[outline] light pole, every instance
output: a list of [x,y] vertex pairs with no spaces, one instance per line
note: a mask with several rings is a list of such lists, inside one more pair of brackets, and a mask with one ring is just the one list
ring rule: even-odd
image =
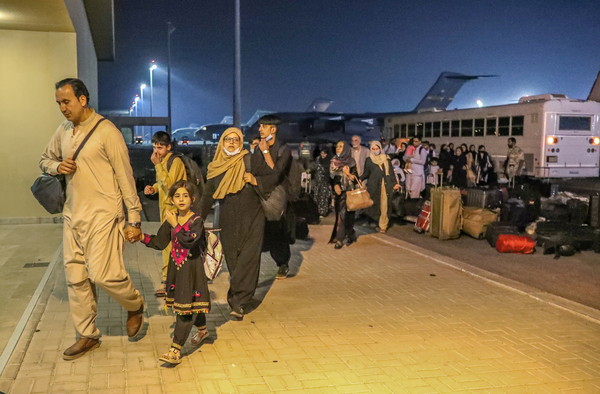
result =
[[[140,98],[136,93],[134,100],[135,116],[138,117],[138,102]],[[134,135],[135,133],[135,125],[134,127]]]
[[234,69],[234,93],[233,118],[234,126],[239,128],[241,124],[240,116],[241,114],[241,51],[240,28],[241,19],[240,14],[240,0],[235,0],[235,29],[234,38],[235,44]]
[[[143,82],[140,86],[141,106],[141,115],[143,118],[144,114],[144,89],[146,88],[146,84],[144,83]],[[146,139],[145,132],[145,128],[146,127],[142,126],[142,135],[143,139]]]
[[154,60],[151,61],[151,66],[149,67],[150,77],[150,116],[153,116],[153,72],[157,67]]
[[167,90],[168,112],[168,133],[170,134],[172,130],[171,111],[171,34],[177,29],[170,23],[172,22],[167,22],[168,27],[167,32],[168,32],[167,41],[168,58],[167,71]]

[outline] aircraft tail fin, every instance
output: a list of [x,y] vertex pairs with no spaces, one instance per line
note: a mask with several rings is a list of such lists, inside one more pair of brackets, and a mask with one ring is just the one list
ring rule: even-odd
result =
[[600,102],[600,72],[599,72],[595,81],[591,89],[587,99],[593,101]]
[[414,110],[415,112],[432,111],[437,111],[445,110],[453,100],[456,94],[465,82],[484,77],[495,77],[498,75],[467,75],[445,71],[447,72],[442,72],[434,84],[421,100]]

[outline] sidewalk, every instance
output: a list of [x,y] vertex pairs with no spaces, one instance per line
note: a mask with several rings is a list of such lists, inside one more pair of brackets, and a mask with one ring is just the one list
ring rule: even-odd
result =
[[[298,392],[332,393],[347,392],[444,392],[465,391],[551,393],[572,390],[578,392],[600,392],[600,324],[527,295],[454,268],[438,257],[385,235],[373,234],[360,236],[357,244],[337,250],[326,244],[331,226],[310,226],[313,240],[294,244],[290,279],[274,281],[275,263],[264,253],[256,309],[241,322],[229,321],[226,301],[227,273],[223,273],[212,283],[213,305],[208,324],[212,340],[196,349],[187,344],[181,366],[165,369],[156,358],[169,348],[173,319],[152,294],[159,281],[161,254],[138,244],[125,248],[130,275],[147,300],[145,336],[136,342],[128,342],[124,329],[125,311],[100,290],[98,325],[104,335],[100,348],[72,362],[62,361],[62,351],[76,340],[69,315],[65,281],[61,265],[56,266],[34,315],[39,317],[39,323],[32,318],[0,380],[0,391],[15,393],[139,393]],[[144,231],[156,231],[157,224],[145,226]]]

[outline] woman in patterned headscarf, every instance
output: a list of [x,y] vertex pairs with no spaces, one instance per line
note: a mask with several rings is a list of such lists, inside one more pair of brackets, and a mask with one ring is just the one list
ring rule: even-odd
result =
[[344,241],[348,245],[356,241],[356,234],[354,228],[354,212],[348,212],[346,205],[346,190],[352,190],[358,177],[355,160],[352,157],[350,145],[343,141],[339,141],[336,145],[335,149],[336,155],[331,159],[330,170],[334,192],[334,203],[336,218],[332,234],[329,243],[335,243],[335,248],[339,249],[343,247]]
[[213,203],[219,200],[221,237],[226,262],[230,276],[230,286],[227,297],[231,310],[230,314],[233,319],[242,320],[245,312],[244,307],[251,301],[257,286],[263,238],[265,219],[260,200],[254,188],[257,184],[256,178],[247,170],[248,151],[243,148],[243,135],[240,129],[231,126],[222,133],[213,160],[208,166],[207,180],[201,201],[201,218],[206,219]]
[[367,190],[374,202],[373,206],[366,209],[365,212],[372,220],[378,223],[377,230],[382,233],[386,233],[389,223],[389,218],[392,212],[391,198],[394,190],[398,190],[400,187],[395,177],[390,159],[387,155],[383,153],[382,144],[378,141],[372,141],[370,144],[370,156],[366,159],[364,171],[360,180],[367,180]]

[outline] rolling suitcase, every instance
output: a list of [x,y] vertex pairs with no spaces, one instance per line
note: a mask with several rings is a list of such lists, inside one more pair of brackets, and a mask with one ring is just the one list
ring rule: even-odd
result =
[[579,225],[583,224],[587,221],[588,213],[588,203],[585,202],[578,199],[569,199],[567,202],[567,207],[569,214],[569,222],[573,224],[577,224]]
[[429,201],[425,201],[423,205],[422,209],[418,216],[414,227],[414,231],[421,233],[425,232],[429,230],[430,225],[431,205]]
[[519,231],[515,225],[509,222],[494,222],[489,224],[486,230],[485,237],[488,242],[491,246],[495,248],[499,235],[504,234],[508,234],[519,235]]
[[431,190],[431,202],[430,231],[431,235],[441,240],[454,239],[459,237],[462,224],[462,202],[460,190],[453,187],[442,187]]
[[600,194],[590,195],[589,204],[589,225],[596,228],[600,228]]
[[494,209],[500,207],[502,204],[503,198],[501,190],[493,189],[469,188],[466,191],[466,206],[473,207]]

